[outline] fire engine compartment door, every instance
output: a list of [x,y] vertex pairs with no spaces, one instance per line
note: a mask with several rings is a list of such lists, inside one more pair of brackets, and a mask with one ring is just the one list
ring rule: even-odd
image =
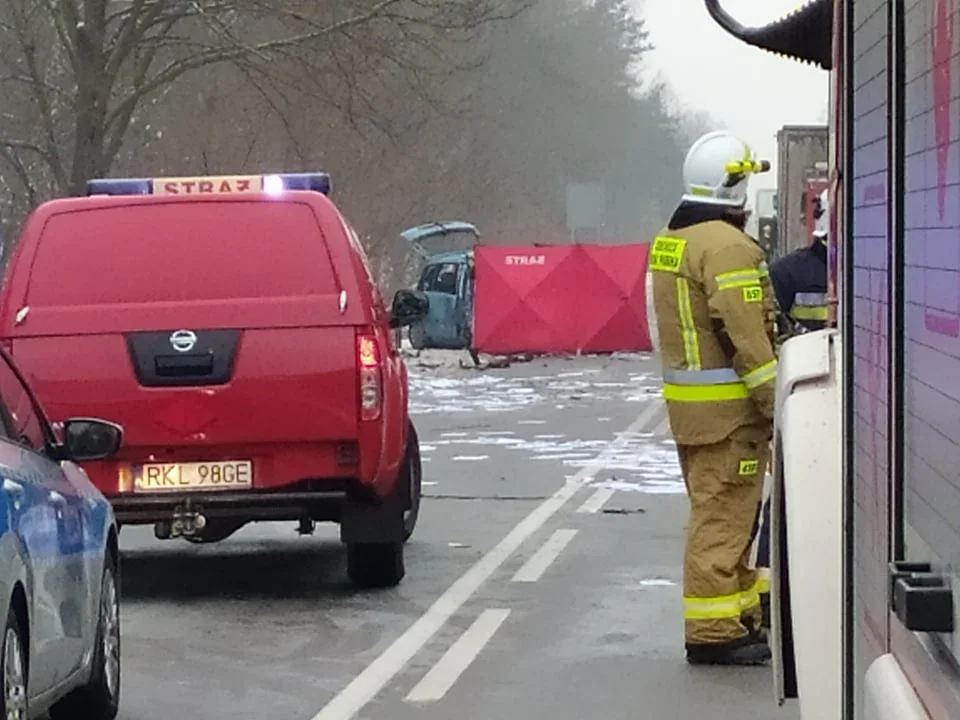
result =
[[802,717],[840,720],[842,711],[843,531],[843,512],[841,339],[836,330],[826,329],[791,338],[780,348],[775,435],[774,481],[771,496],[771,629],[775,685],[779,703],[798,698]]

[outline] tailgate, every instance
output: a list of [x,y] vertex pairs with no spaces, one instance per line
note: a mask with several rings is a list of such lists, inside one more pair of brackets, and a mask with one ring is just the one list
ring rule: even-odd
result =
[[355,332],[353,326],[228,330],[140,332],[51,337],[15,338],[12,353],[31,381],[52,421],[62,421],[71,416],[94,416],[120,423],[125,429],[124,448],[211,446],[350,440],[357,436],[358,391],[356,375]]

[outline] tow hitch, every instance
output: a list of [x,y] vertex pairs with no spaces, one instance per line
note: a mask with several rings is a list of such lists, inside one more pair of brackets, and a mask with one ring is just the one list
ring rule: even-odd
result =
[[309,535],[314,535],[316,524],[311,518],[304,517],[299,520],[297,531],[300,536]]
[[168,539],[180,537],[193,537],[207,526],[207,520],[201,509],[192,507],[188,504],[176,507],[171,521],[160,521],[155,524],[155,536],[159,539]]

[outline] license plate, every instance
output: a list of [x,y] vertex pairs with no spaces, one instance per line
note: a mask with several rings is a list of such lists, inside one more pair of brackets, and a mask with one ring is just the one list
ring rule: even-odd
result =
[[253,483],[252,470],[252,461],[225,461],[221,462],[180,463],[156,463],[146,464],[134,469],[134,492],[221,491],[251,488]]

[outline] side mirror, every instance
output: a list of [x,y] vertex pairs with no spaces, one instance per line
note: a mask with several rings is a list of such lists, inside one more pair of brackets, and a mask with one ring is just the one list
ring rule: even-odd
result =
[[390,328],[397,328],[413,324],[424,318],[429,310],[429,299],[422,291],[401,289],[394,295],[390,316]]
[[89,461],[105,459],[116,453],[120,447],[123,435],[123,428],[119,425],[106,421],[90,418],[76,418],[64,421],[63,432],[63,444],[61,454],[64,459],[79,461]]

